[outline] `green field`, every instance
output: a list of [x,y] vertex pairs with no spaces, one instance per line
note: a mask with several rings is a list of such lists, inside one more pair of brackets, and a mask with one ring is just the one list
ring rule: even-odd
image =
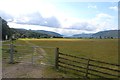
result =
[[84,57],[97,60],[103,61],[111,63],[117,63],[118,65],[118,40],[116,39],[19,39],[22,41],[29,41],[29,42],[34,44],[38,46],[54,47],[58,47],[60,51],[61,52],[66,54],[70,54],[82,57]]
[[[19,39],[14,42],[14,44],[21,44],[29,46],[33,46],[33,45],[37,46],[41,46],[43,50],[47,53],[46,58],[47,56],[47,62],[53,65],[54,65],[55,46],[56,47],[58,47],[60,52],[65,54],[69,54],[81,57],[83,57],[96,60],[100,61],[104,61],[105,62],[118,64],[118,39]],[[58,76],[62,75],[60,73],[56,72],[55,71],[53,68],[49,68],[49,67],[45,70],[45,74],[51,76],[50,73],[56,73],[52,75],[54,78],[54,75]],[[26,46],[26,49],[32,53],[32,51],[28,48]],[[19,55],[17,56],[22,56],[27,55],[26,53],[22,55],[17,54]],[[4,54],[3,58],[4,57],[9,56],[6,54],[7,55]],[[2,44],[6,44],[10,42],[5,42]],[[21,49],[19,48],[15,48],[19,51]],[[16,54],[15,54],[16,56],[18,55]],[[32,44],[27,44],[30,43]],[[49,48],[50,47],[52,48]]]

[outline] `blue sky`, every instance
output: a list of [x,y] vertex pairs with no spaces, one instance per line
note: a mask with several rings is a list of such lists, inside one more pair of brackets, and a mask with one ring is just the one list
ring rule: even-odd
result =
[[[38,0],[0,0],[0,16],[4,19],[8,21],[8,25],[11,27],[17,28],[21,28],[37,30],[45,30],[57,32],[63,35],[65,35],[69,36],[74,34],[87,33],[93,33],[105,30],[113,30],[118,29],[118,2],[88,2],[70,1],[72,2],[66,1],[56,1]],[[6,5],[8,6],[5,6]]]
[[100,13],[100,12],[103,13],[103,12],[107,14],[109,14],[115,16],[116,16],[116,12],[114,11],[112,10],[114,9],[109,9],[109,7],[115,7],[116,6],[117,8],[118,4],[117,2],[60,2],[62,3],[58,3],[54,6],[58,7],[59,10],[67,12],[65,13],[73,17],[80,18],[84,18],[88,19],[96,17],[94,16]]

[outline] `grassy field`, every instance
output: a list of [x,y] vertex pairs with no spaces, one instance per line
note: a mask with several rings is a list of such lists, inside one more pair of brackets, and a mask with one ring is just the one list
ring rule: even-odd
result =
[[[65,54],[69,54],[81,57],[89,58],[92,59],[106,62],[118,64],[118,40],[116,39],[20,39],[16,41],[15,40],[14,44],[21,44],[29,46],[31,46],[31,45],[27,43],[31,43],[33,45],[38,46],[42,46],[43,50],[47,53],[46,58],[47,56],[47,62],[48,62],[53,65],[54,65],[54,59],[55,51],[55,47],[58,47],[60,52]],[[63,74],[62,74],[58,72],[54,72],[56,71],[52,68],[49,67],[43,72],[47,75],[51,76],[49,73],[53,73],[57,74],[55,75],[57,76],[61,75],[65,75],[64,77],[67,75]],[[19,55],[17,56],[22,56],[27,55],[26,53],[22,55],[17,54]],[[28,48],[29,49],[25,48],[32,53],[32,51]],[[9,42],[4,42],[4,44],[11,43]],[[7,54],[2,57],[4,57],[8,56]],[[48,47],[53,47],[51,48],[46,48]],[[20,48],[16,49],[19,50],[20,50]],[[72,74],[71,77],[74,77]],[[52,76],[53,78],[54,76],[54,74]]]
[[34,44],[38,46],[54,47],[58,47],[60,51],[61,52],[66,54],[70,54],[74,55],[88,58],[102,61],[113,63],[118,63],[118,40],[116,39],[19,39],[22,41],[29,41],[29,42]]

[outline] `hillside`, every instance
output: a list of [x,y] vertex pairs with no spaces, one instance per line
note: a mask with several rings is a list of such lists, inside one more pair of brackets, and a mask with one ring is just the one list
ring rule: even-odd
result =
[[44,38],[57,37],[61,37],[63,36],[59,34],[54,32],[41,30],[33,30],[19,29],[11,28],[12,32],[13,30],[13,35],[14,33],[17,37],[22,38]]
[[[118,38],[118,34],[120,34],[120,30],[110,30],[106,31],[101,31],[92,35],[92,37],[95,37],[100,38],[98,37],[105,38]],[[119,37],[120,39],[120,36]]]
[[6,38],[9,39],[11,37],[12,33],[11,29],[10,28],[7,24],[7,21],[6,21],[0,17],[1,22],[0,25],[3,25],[1,26],[0,26],[2,29],[1,33],[2,31],[2,40],[5,40]]
[[[70,37],[77,38],[118,38],[118,34],[120,34],[120,30],[108,30],[106,31],[101,31],[93,34],[89,33],[91,34],[77,34]],[[120,36],[119,37],[120,39]]]
[[58,33],[50,31],[40,30],[33,30],[36,32],[46,34],[53,37],[53,36],[58,37],[62,37],[62,35]]
[[77,37],[82,38],[88,38],[92,36],[92,34],[88,34],[82,33],[84,34],[77,34],[72,36],[72,37],[77,38]]

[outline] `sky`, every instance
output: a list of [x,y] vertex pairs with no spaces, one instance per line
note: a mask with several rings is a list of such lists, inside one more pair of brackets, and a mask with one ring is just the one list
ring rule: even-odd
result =
[[85,1],[87,2],[79,1],[59,1],[51,0],[53,1],[43,0],[0,0],[0,16],[8,22],[9,27],[14,28],[20,28],[36,30],[42,30],[53,31],[59,33],[63,35],[70,36],[75,34],[88,33],[95,33],[100,31],[109,30],[114,30],[118,29],[118,2],[107,2],[91,2]]

